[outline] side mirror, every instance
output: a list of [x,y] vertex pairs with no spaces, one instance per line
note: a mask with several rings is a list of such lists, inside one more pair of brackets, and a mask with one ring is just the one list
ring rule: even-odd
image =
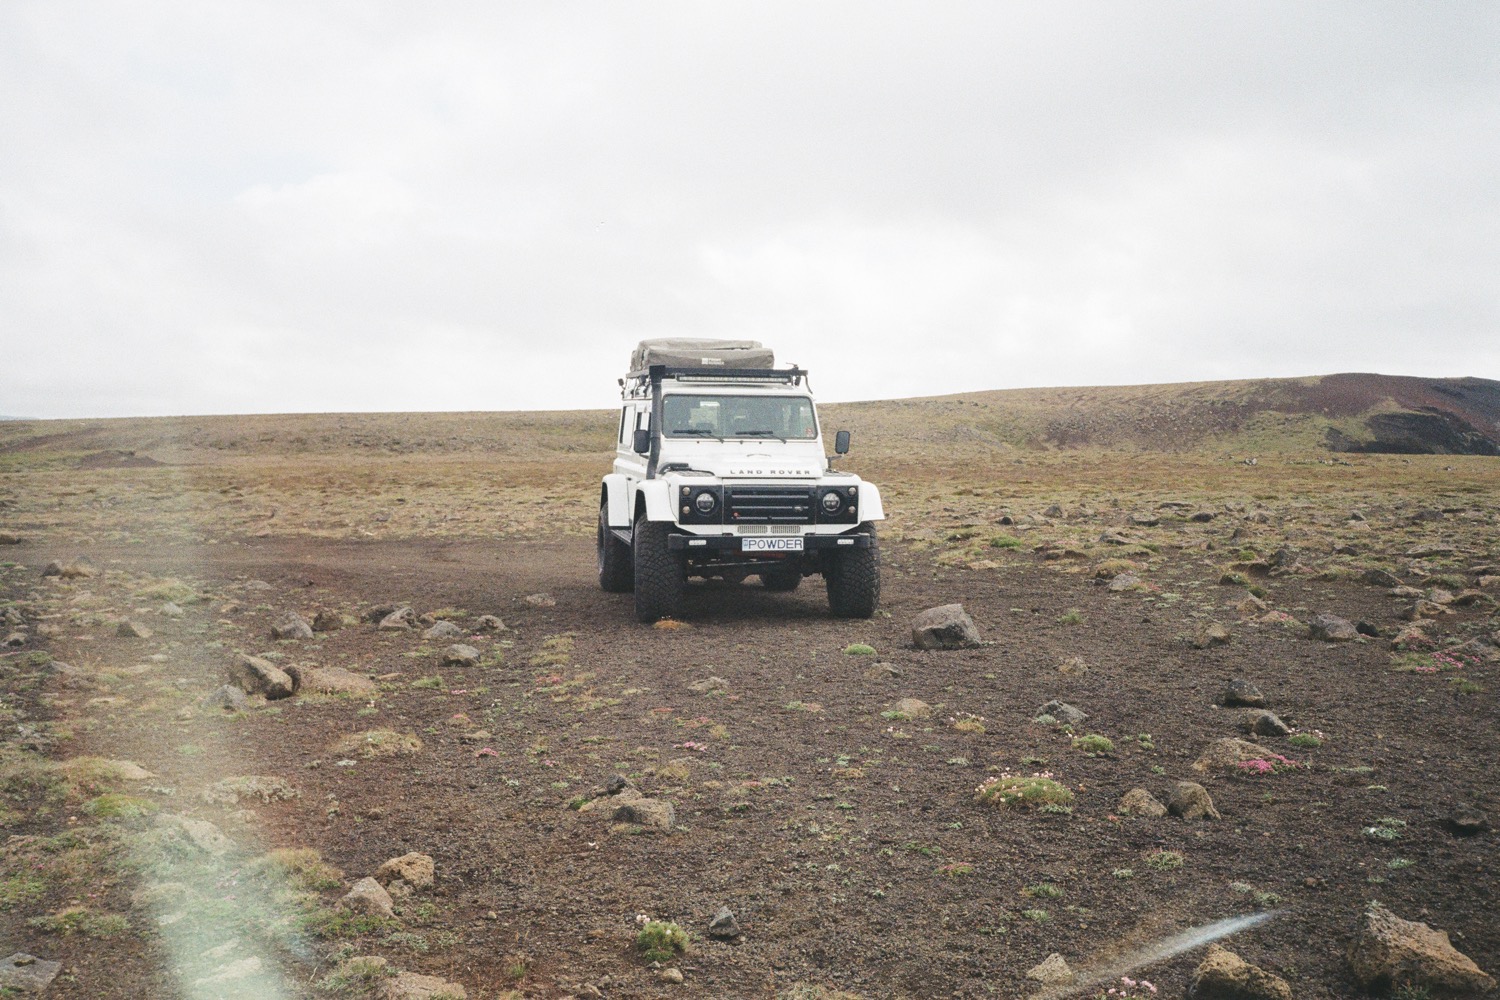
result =
[[849,452],[850,446],[850,432],[847,430],[841,430],[836,433],[835,442],[835,453],[840,456],[845,455]]
[[645,428],[635,429],[633,436],[633,452],[644,455],[649,453],[651,449],[651,431]]

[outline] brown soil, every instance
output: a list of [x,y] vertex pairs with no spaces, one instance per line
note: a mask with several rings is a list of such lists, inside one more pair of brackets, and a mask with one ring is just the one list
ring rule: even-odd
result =
[[[1300,998],[1355,996],[1341,953],[1366,900],[1445,929],[1485,969],[1500,969],[1493,834],[1456,839],[1443,823],[1457,801],[1500,814],[1494,766],[1499,678],[1488,664],[1464,674],[1479,689],[1462,694],[1448,676],[1394,671],[1387,641],[1323,644],[1279,624],[1251,624],[1230,607],[1246,590],[1217,584],[1224,554],[1174,547],[1153,563],[1147,591],[1114,594],[1027,551],[951,566],[914,540],[886,544],[883,615],[871,621],[831,621],[816,578],[791,595],[748,586],[695,588],[685,628],[635,625],[628,595],[603,594],[594,583],[590,542],[447,537],[439,541],[224,537],[214,545],[26,543],[3,553],[24,566],[0,577],[5,597],[59,616],[63,634],[6,655],[7,703],[59,733],[50,753],[130,758],[155,772],[162,806],[212,819],[248,848],[313,847],[353,881],[408,850],[436,858],[437,885],[403,907],[403,932],[317,940],[274,956],[307,996],[340,947],[466,984],[470,995],[653,997],[768,997],[799,984],[822,984],[870,997],[1022,996],[1033,992],[1024,971],[1058,951],[1077,969],[1103,968],[1138,945],[1223,917],[1267,909],[1277,916],[1227,943],[1247,959],[1287,978]],[[65,963],[49,997],[175,997],[166,947],[129,900],[132,881],[101,879],[95,905],[130,914],[138,934],[112,939],[48,935],[23,923],[35,910],[0,914],[0,935],[10,946]],[[191,707],[218,682],[235,648],[382,677],[382,692],[371,700],[299,697],[226,720]],[[446,668],[434,654],[447,644],[359,623],[305,642],[272,642],[268,626],[281,612],[331,609],[357,618],[381,603],[499,615],[512,630],[472,640],[501,664]],[[1212,739],[1238,735],[1238,711],[1213,705],[1228,679],[1253,681],[1284,720],[1327,737],[1317,750],[1264,741],[1302,766],[1272,774],[1199,775],[1190,766]],[[1328,610],[1394,635],[1403,605],[1378,588],[1281,571],[1260,581],[1272,606],[1300,619]],[[676,806],[676,828],[663,834],[620,827],[568,804],[619,772]],[[977,805],[974,788],[993,774],[1047,770],[1076,793],[1071,815],[1013,811]],[[1201,780],[1224,816],[1220,822],[1118,817],[1120,795],[1139,785],[1164,801],[1174,780]],[[966,652],[911,649],[908,623],[923,608],[961,601],[990,643]],[[302,796],[236,813],[195,800],[196,789],[234,773],[284,776]],[[670,985],[632,951],[636,914],[677,921],[695,938]],[[420,754],[343,766],[331,746],[344,735],[380,726],[421,736]],[[1113,753],[1090,757],[1034,715],[1055,697],[1091,713],[1077,731],[1111,737]],[[23,669],[21,655],[36,647],[115,679],[104,692],[63,689],[55,672]],[[135,593],[145,579],[183,578],[210,597],[173,621]],[[38,567],[86,551],[104,576],[43,585]],[[1203,949],[1135,970],[1178,994]],[[745,929],[738,944],[708,939],[706,922],[727,904]],[[1444,618],[1445,636],[1495,627],[1483,605]],[[40,811],[8,831],[39,836],[84,819]],[[1231,627],[1230,645],[1198,650],[1184,640],[1212,620]],[[922,698],[937,710],[929,721],[884,717],[900,697]],[[127,614],[150,623],[151,640],[116,638],[112,622]],[[1384,818],[1405,821],[1398,840],[1380,841],[1362,832]],[[694,695],[688,684],[714,674],[729,684],[722,695]],[[1225,545],[1234,525],[1225,517],[1203,533]],[[1181,868],[1156,870],[1155,851],[1179,852]],[[983,717],[983,734],[953,728],[964,715]],[[845,654],[851,642],[874,646],[878,657]],[[1087,672],[1058,671],[1079,656]]]

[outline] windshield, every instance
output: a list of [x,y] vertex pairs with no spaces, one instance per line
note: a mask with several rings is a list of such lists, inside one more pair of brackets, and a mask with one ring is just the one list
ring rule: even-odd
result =
[[758,396],[686,395],[672,394],[662,400],[663,430],[667,437],[742,438],[776,438],[784,440],[813,440],[817,434],[812,401],[806,397],[784,396]]

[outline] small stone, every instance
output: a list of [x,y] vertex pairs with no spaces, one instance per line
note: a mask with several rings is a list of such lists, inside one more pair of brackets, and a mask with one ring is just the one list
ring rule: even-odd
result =
[[523,599],[527,603],[539,607],[552,607],[556,605],[557,601],[553,596],[547,593],[538,593],[529,595]]
[[1241,730],[1253,735],[1285,737],[1291,735],[1292,729],[1274,713],[1268,710],[1260,709],[1247,711],[1241,721]]
[[1255,743],[1234,738],[1224,738],[1215,741],[1209,745],[1192,766],[1194,770],[1200,773],[1208,773],[1235,770],[1240,762],[1255,760],[1266,760],[1271,756],[1271,752]]
[[467,667],[476,666],[479,662],[481,654],[477,648],[464,644],[453,644],[446,649],[443,656],[443,664],[448,665]]
[[1057,667],[1057,672],[1067,676],[1081,676],[1087,673],[1089,669],[1088,664],[1082,656],[1074,656],[1062,660]]
[[1041,706],[1036,712],[1037,716],[1048,715],[1059,723],[1069,725],[1077,725],[1089,718],[1088,713],[1068,703],[1054,699]]
[[742,936],[742,931],[732,911],[727,907],[721,907],[709,923],[707,932],[710,937],[721,939],[736,939]]
[[977,647],[983,643],[974,621],[964,610],[961,604],[955,603],[932,608],[922,612],[913,621],[911,627],[913,645],[919,649],[932,650],[947,650]]
[[658,975],[662,981],[674,984],[680,984],[684,982],[684,975],[680,970],[674,967],[669,967],[661,970]]
[[1402,585],[1400,579],[1390,572],[1376,568],[1367,569],[1361,577],[1361,581],[1366,584],[1386,588],[1394,588]]
[[1175,783],[1167,805],[1168,812],[1181,818],[1190,820],[1204,818],[1218,821],[1222,816],[1215,807],[1211,797],[1203,786],[1194,782],[1180,781]]
[[61,970],[61,962],[44,960],[23,952],[18,952],[0,961],[0,988],[21,993],[44,993]]
[[244,654],[240,654],[232,665],[226,669],[229,682],[239,687],[248,694],[261,694],[271,701],[289,697],[297,691],[297,681],[292,675],[265,659]]
[[1136,788],[1127,792],[1121,799],[1116,808],[1120,814],[1156,818],[1165,817],[1168,813],[1167,808],[1148,791],[1143,788]]
[[911,720],[929,719],[933,713],[931,706],[921,699],[911,698],[902,698],[895,703],[892,710]]
[[1242,678],[1234,678],[1229,681],[1218,699],[1218,703],[1226,707],[1236,707],[1265,708],[1267,703],[1264,695],[1256,685]]
[[1115,575],[1105,587],[1108,592],[1116,593],[1133,591],[1141,587],[1143,582],[1139,576],[1133,573],[1125,572]]
[[1186,992],[1186,1000],[1292,1000],[1293,995],[1290,985],[1284,980],[1246,962],[1236,954],[1216,944],[1211,946],[1207,954],[1196,970]]
[[367,695],[374,694],[377,690],[377,685],[373,680],[340,667],[315,667],[302,670],[300,690],[305,693]]
[[247,711],[249,707],[249,701],[244,690],[237,686],[226,684],[216,689],[203,697],[199,703],[203,708],[232,712],[240,712]]
[[175,619],[179,619],[183,617],[185,613],[183,609],[178,605],[170,601],[165,603],[158,609],[158,613],[164,617]]
[[445,620],[440,620],[423,632],[423,638],[429,640],[436,640],[461,637],[466,634],[464,630],[452,622]]
[[506,627],[503,621],[497,616],[487,614],[481,616],[475,620],[475,625],[477,629],[487,631],[505,631]]
[[728,690],[728,682],[718,676],[711,676],[688,684],[689,690],[697,694],[721,693]]
[[1212,623],[1195,634],[1189,642],[1195,649],[1205,649],[1228,645],[1231,641],[1231,634],[1228,628],[1218,623]]
[[1359,634],[1352,623],[1340,617],[1327,613],[1320,613],[1312,618],[1309,624],[1309,636],[1314,639],[1327,642],[1344,642],[1356,639]]
[[128,638],[147,639],[151,638],[153,634],[152,630],[143,625],[127,619],[119,623],[116,632],[117,636]]
[[448,981],[436,976],[424,975],[412,972],[402,972],[382,982],[381,1000],[457,1000],[467,1000],[468,995],[465,987],[460,984]]
[[675,825],[675,808],[669,800],[638,797],[621,802],[614,811],[613,818],[616,822],[631,824],[654,829],[669,830]]
[[320,609],[315,613],[311,626],[314,632],[323,633],[331,632],[340,630],[345,625],[343,616],[339,613],[324,609]]
[[1048,985],[1058,986],[1071,984],[1076,976],[1060,953],[1052,953],[1041,963],[1026,972],[1026,978]]

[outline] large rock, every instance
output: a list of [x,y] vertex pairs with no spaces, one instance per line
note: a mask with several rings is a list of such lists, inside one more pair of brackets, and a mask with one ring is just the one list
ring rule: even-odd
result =
[[445,620],[440,620],[423,632],[423,638],[428,640],[451,639],[461,638],[466,634],[464,630],[452,622]]
[[1273,712],[1263,709],[1251,709],[1245,713],[1240,723],[1242,730],[1252,735],[1285,737],[1291,735],[1292,729]]
[[960,604],[955,603],[928,609],[917,616],[912,622],[912,642],[918,649],[955,649],[976,647],[982,644],[982,639],[973,621]]
[[481,657],[481,652],[476,648],[466,644],[453,644],[446,649],[443,655],[443,665],[450,665],[468,667],[477,666]]
[[1283,979],[1246,962],[1236,954],[1218,945],[1213,945],[1195,971],[1186,992],[1186,1000],[1292,1000],[1293,995],[1290,985]]
[[1054,699],[1041,706],[1037,712],[1037,718],[1044,715],[1050,716],[1059,723],[1067,725],[1079,725],[1088,718],[1088,713],[1068,703]]
[[652,798],[620,796],[620,800],[613,813],[613,819],[617,822],[637,825],[643,827],[662,830],[671,830],[675,823],[675,808],[669,800]]
[[1266,698],[1257,686],[1242,678],[1236,678],[1229,681],[1219,697],[1219,704],[1230,707],[1265,708],[1267,704]]
[[1469,997],[1492,991],[1496,981],[1479,968],[1473,961],[1453,947],[1447,933],[1422,923],[1403,920],[1378,903],[1372,903],[1363,916],[1348,953],[1348,958],[1355,980],[1368,991],[1386,991],[1397,985],[1406,985],[1430,991],[1434,996]]
[[430,888],[435,882],[435,862],[431,856],[418,852],[411,852],[407,854],[384,862],[376,871],[375,878],[386,886],[399,879],[416,888]]
[[1167,810],[1173,815],[1188,820],[1203,818],[1218,820],[1222,818],[1206,789],[1202,785],[1192,782],[1180,781],[1175,783],[1167,804]]
[[727,907],[721,907],[709,923],[707,932],[710,937],[723,940],[733,940],[742,936],[742,931],[733,912]]
[[1057,953],[1052,953],[1041,963],[1027,971],[1026,978],[1051,986],[1060,986],[1072,984],[1075,978],[1075,974],[1061,954]]
[[340,667],[305,668],[302,672],[301,690],[305,692],[328,694],[346,694],[362,696],[377,692],[377,684],[368,677],[353,673]]
[[236,685],[248,694],[259,694],[271,701],[289,697],[297,691],[297,683],[293,676],[269,661],[262,658],[241,654],[227,670],[227,677],[230,683]]
[[403,606],[392,611],[379,620],[378,628],[382,630],[395,631],[405,631],[412,628],[416,620],[416,614],[410,606]]
[[931,717],[933,713],[931,706],[923,700],[909,697],[900,699],[894,704],[892,710],[903,715],[906,719],[916,720],[927,719]]
[[1312,618],[1309,624],[1309,636],[1314,639],[1329,642],[1345,642],[1357,639],[1359,634],[1354,624],[1343,618],[1327,613],[1320,613]]

